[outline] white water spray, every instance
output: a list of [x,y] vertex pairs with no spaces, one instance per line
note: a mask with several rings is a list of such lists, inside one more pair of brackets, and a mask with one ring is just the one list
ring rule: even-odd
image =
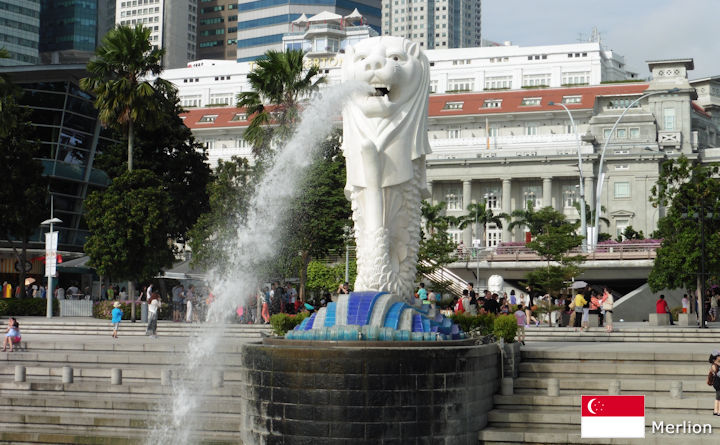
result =
[[320,95],[312,100],[302,114],[302,118],[293,136],[285,146],[277,151],[272,164],[256,188],[245,223],[238,227],[236,239],[227,247],[230,264],[226,274],[210,273],[212,291],[216,298],[209,308],[208,320],[203,333],[190,339],[187,352],[173,380],[172,399],[159,409],[158,422],[146,441],[146,445],[183,445],[198,442],[201,438],[194,434],[199,428],[202,416],[201,409],[204,396],[212,389],[212,370],[221,368],[222,364],[217,349],[224,330],[223,320],[249,297],[253,298],[262,279],[254,267],[258,262],[272,258],[277,249],[278,236],[285,212],[297,193],[303,170],[310,165],[321,142],[329,134],[338,118],[343,104],[353,94],[372,90],[366,83],[348,82],[323,89]]

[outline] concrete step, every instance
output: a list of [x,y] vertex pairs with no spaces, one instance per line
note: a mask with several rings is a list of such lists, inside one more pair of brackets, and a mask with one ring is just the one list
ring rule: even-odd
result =
[[[571,394],[565,393],[556,397],[544,395],[517,393],[511,396],[495,395],[494,400],[496,409],[503,410],[527,410],[530,406],[534,412],[565,410],[579,412],[581,403],[581,393]],[[681,410],[691,416],[702,415],[710,412],[713,394],[707,391],[703,395],[673,399],[669,395],[658,396],[646,395],[645,400],[646,413],[670,413]],[[719,421],[720,417],[715,416]]]
[[653,434],[651,430],[646,427],[646,437],[642,439],[634,439],[620,438],[610,439],[580,438],[579,427],[570,427],[565,426],[536,428],[529,429],[521,426],[514,426],[501,425],[497,426],[490,426],[479,432],[478,438],[480,444],[508,445],[521,443],[541,445],[560,444],[612,445],[656,445],[673,444],[712,445],[717,444],[717,438],[714,434],[696,435],[680,434],[676,435],[668,434]]
[[556,362],[520,362],[520,375],[528,377],[539,377],[544,375],[557,373],[563,377],[568,374],[583,375],[614,375],[620,378],[625,375],[634,376],[665,376],[669,378],[673,376],[681,376],[685,378],[700,378],[704,375],[707,376],[709,365],[700,363],[696,364],[673,362],[629,363],[604,363],[600,362],[589,364],[577,361],[560,361]]
[[[488,413],[488,420],[492,425],[505,424],[518,426],[525,425],[528,429],[537,425],[545,427],[553,425],[575,425],[579,429],[581,421],[579,404],[576,409],[562,409],[558,407],[554,409],[545,409],[539,410],[526,407],[514,409],[494,409]],[[712,415],[712,410],[709,404],[704,413],[677,414],[677,412],[659,412],[646,406],[645,415],[645,425],[652,427],[652,421],[676,424],[680,424],[685,421],[690,421],[711,425],[713,429],[720,429],[720,417]],[[708,400],[712,403],[712,399]]]
[[[560,390],[579,394],[583,391],[593,390],[601,393],[607,392],[610,382],[618,380],[617,376],[602,377],[594,376],[579,379],[576,375],[568,374],[564,377],[555,374],[550,377],[520,377],[514,380],[514,386],[516,390],[524,390],[542,392],[546,392],[549,378],[557,378]],[[622,393],[638,392],[643,393],[669,393],[669,389],[673,381],[682,381],[683,393],[701,393],[706,394],[713,389],[708,386],[703,378],[692,377],[691,379],[685,377],[655,378],[650,379],[637,376],[625,376],[620,380]]]
[[659,361],[668,362],[682,362],[707,363],[708,353],[674,352],[652,352],[604,351],[600,354],[594,351],[541,350],[521,349],[522,361],[529,361],[540,360],[544,361],[551,360],[581,360],[586,363],[591,361],[606,362],[610,361],[627,363],[636,361],[643,362]]

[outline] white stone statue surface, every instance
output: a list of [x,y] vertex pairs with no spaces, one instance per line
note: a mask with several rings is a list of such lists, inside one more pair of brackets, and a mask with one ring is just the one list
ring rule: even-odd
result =
[[428,195],[426,187],[425,156],[431,152],[427,134],[427,116],[429,89],[429,63],[418,44],[399,37],[384,36],[367,39],[347,48],[342,68],[343,81],[364,81],[374,88],[373,92],[355,95],[343,108],[343,150],[347,165],[346,195],[352,204],[357,250],[357,277],[354,287],[355,291],[370,290],[387,291],[406,298],[413,295],[421,224],[420,201]]

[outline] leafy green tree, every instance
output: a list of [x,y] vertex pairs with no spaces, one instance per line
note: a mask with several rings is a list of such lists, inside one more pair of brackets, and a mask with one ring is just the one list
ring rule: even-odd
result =
[[214,178],[207,186],[207,193],[209,197],[209,211],[201,214],[189,233],[189,243],[193,253],[192,263],[203,268],[221,268],[230,263],[226,257],[227,253],[225,248],[236,235],[236,227],[243,222],[247,211],[254,186],[254,172],[246,159],[234,156],[228,161],[220,160],[216,169]]
[[546,266],[529,272],[526,276],[529,285],[543,289],[552,295],[556,295],[572,277],[577,277],[581,272],[580,265],[584,260],[583,255],[570,255],[569,252],[574,248],[580,246],[583,238],[576,233],[578,223],[571,223],[567,221],[564,214],[546,206],[537,213],[538,219],[544,221],[533,241],[527,245],[537,253],[546,261]]
[[483,230],[483,242],[484,240],[484,229],[486,225],[492,223],[496,224],[499,229],[503,228],[502,220],[507,219],[508,215],[504,213],[495,215],[491,209],[487,208],[486,203],[471,203],[467,206],[468,214],[460,217],[458,228],[463,229],[470,225],[478,225],[475,229],[476,236],[481,227]]
[[169,195],[163,188],[158,177],[148,170],[136,170],[117,177],[106,190],[92,193],[85,201],[87,223],[91,233],[85,245],[85,251],[90,257],[89,264],[97,269],[98,273],[120,280],[142,280],[151,278],[156,275],[165,267],[171,266],[174,258],[173,248],[167,235],[169,231],[168,214],[171,207]]
[[720,170],[717,164],[705,165],[693,162],[683,156],[676,160],[669,160],[662,164],[660,177],[651,191],[650,201],[654,207],[667,207],[666,216],[660,218],[655,235],[663,239],[648,279],[649,286],[655,292],[667,288],[671,289],[682,288],[688,289],[701,288],[702,233],[704,230],[705,246],[705,271],[720,271],[720,219],[717,214],[720,210],[720,183],[717,178]]
[[[590,205],[586,203],[585,206],[586,220],[589,226],[594,221],[595,215],[595,210],[591,210]],[[605,223],[607,227],[610,225],[610,221],[605,217],[599,215],[599,221]],[[579,215],[580,209],[580,203],[576,201],[573,203],[573,207],[577,210]],[[606,208],[603,206],[601,206],[601,215],[606,212]]]
[[[334,292],[345,280],[345,264],[343,263],[333,265],[329,265],[317,260],[313,260],[308,263],[306,289],[311,292],[315,292],[317,297],[323,291]],[[351,258],[349,262],[349,282],[353,283],[357,273],[355,260]]]
[[323,77],[313,79],[321,72],[316,64],[305,68],[304,52],[300,50],[287,50],[283,52],[270,50],[256,61],[256,66],[247,76],[251,91],[239,93],[237,106],[246,110],[248,116],[252,116],[250,124],[244,134],[244,138],[253,146],[253,153],[259,163],[271,155],[273,139],[283,141],[291,134],[297,121],[301,102],[318,89],[318,85],[324,81]]
[[622,242],[624,239],[631,240],[641,240],[646,239],[642,230],[638,232],[631,226],[627,226],[622,233],[617,239],[618,242]]
[[445,215],[446,205],[444,201],[434,205],[424,200],[421,203],[421,213],[424,224],[424,229],[427,234],[432,235],[438,226],[446,226],[459,223],[459,218],[452,216]]
[[[158,176],[171,197],[172,206],[168,216],[170,236],[178,241],[187,240],[187,232],[195,223],[200,215],[209,211],[208,184],[212,179],[212,172],[207,162],[206,148],[195,140],[191,131],[183,122],[179,115],[182,111],[176,91],[172,90],[164,92],[157,91],[154,99],[157,112],[136,124],[133,165],[137,168],[150,170]],[[126,168],[124,162],[125,146],[120,143],[106,148],[96,161],[96,167],[106,171],[111,178],[122,175]]]
[[[48,180],[43,174],[43,164],[35,158],[39,156],[39,145],[33,138],[34,130],[30,124],[29,111],[16,103],[21,91],[4,78],[2,87],[4,94],[1,99],[0,122],[0,176],[5,184],[0,189],[0,236],[12,246],[16,259],[20,265],[25,265],[27,260],[27,250],[30,237],[37,231],[40,224],[50,214],[47,208]],[[25,267],[20,267],[20,280],[21,294],[24,295]]]
[[340,132],[336,130],[322,145],[318,158],[304,173],[299,188],[298,198],[291,204],[284,222],[282,246],[285,258],[295,257],[292,252],[299,253],[299,291],[300,297],[304,297],[308,263],[314,258],[319,258],[328,254],[331,249],[338,249],[344,247],[344,226],[350,224],[351,209],[350,204],[344,194],[346,175],[345,161],[340,149]]
[[122,129],[127,136],[128,157],[127,162],[128,170],[133,170],[133,149],[135,137],[134,128],[135,123],[151,117],[158,111],[156,98],[158,91],[169,91],[173,89],[170,83],[158,77],[154,81],[144,80],[153,75],[157,76],[162,70],[161,62],[164,54],[164,49],[155,49],[150,42],[151,29],[139,24],[133,28],[122,24],[111,30],[103,37],[101,45],[96,49],[95,57],[86,65],[89,76],[80,80],[81,88],[95,95],[95,105],[99,112],[99,118],[104,125]]

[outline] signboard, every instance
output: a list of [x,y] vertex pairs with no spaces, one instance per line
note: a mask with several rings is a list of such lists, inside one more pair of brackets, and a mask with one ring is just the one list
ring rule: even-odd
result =
[[46,252],[45,265],[45,277],[53,277],[56,275],[57,255],[58,232],[54,231],[45,234],[46,239],[45,248]]

